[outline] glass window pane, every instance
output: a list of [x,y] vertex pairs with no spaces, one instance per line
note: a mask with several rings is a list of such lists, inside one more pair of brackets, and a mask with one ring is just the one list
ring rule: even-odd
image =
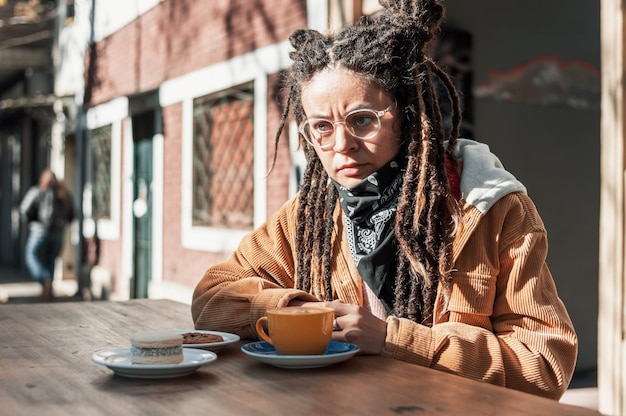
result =
[[92,179],[92,215],[94,219],[111,219],[111,141],[112,125],[107,125],[91,131]]
[[241,229],[251,229],[253,225],[254,201],[254,98],[252,85],[248,84],[221,93],[194,99],[193,166],[193,194],[192,221],[193,225]]

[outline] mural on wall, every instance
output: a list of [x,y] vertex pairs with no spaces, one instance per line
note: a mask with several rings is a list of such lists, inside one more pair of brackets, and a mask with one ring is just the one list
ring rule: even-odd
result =
[[490,71],[487,83],[474,86],[473,95],[476,98],[537,105],[563,105],[578,109],[600,111],[601,81],[601,74],[599,69],[587,62],[576,60],[564,62],[557,56],[540,56],[532,60],[506,71],[494,70]]

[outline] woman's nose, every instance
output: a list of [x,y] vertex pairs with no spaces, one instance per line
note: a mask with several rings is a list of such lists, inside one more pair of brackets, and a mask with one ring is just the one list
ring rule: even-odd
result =
[[333,149],[336,153],[343,153],[354,149],[358,146],[356,137],[355,139],[346,128],[345,124],[341,123],[342,124],[336,124],[334,133],[335,137]]

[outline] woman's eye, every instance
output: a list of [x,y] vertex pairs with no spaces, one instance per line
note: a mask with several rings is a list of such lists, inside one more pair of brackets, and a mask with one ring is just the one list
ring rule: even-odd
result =
[[319,132],[322,133],[332,132],[333,128],[332,124],[326,121],[318,121],[313,124],[314,131],[315,130]]
[[372,117],[369,115],[356,115],[352,120],[352,124],[356,127],[362,127],[367,126],[372,123]]

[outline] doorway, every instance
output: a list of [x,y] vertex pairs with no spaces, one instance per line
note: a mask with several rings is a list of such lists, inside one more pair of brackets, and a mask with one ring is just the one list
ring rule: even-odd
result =
[[147,298],[152,274],[153,215],[153,200],[152,196],[153,170],[153,139],[156,128],[156,111],[148,111],[132,117],[133,145],[133,202],[132,206],[133,216],[133,274],[131,280],[130,294],[131,298]]

